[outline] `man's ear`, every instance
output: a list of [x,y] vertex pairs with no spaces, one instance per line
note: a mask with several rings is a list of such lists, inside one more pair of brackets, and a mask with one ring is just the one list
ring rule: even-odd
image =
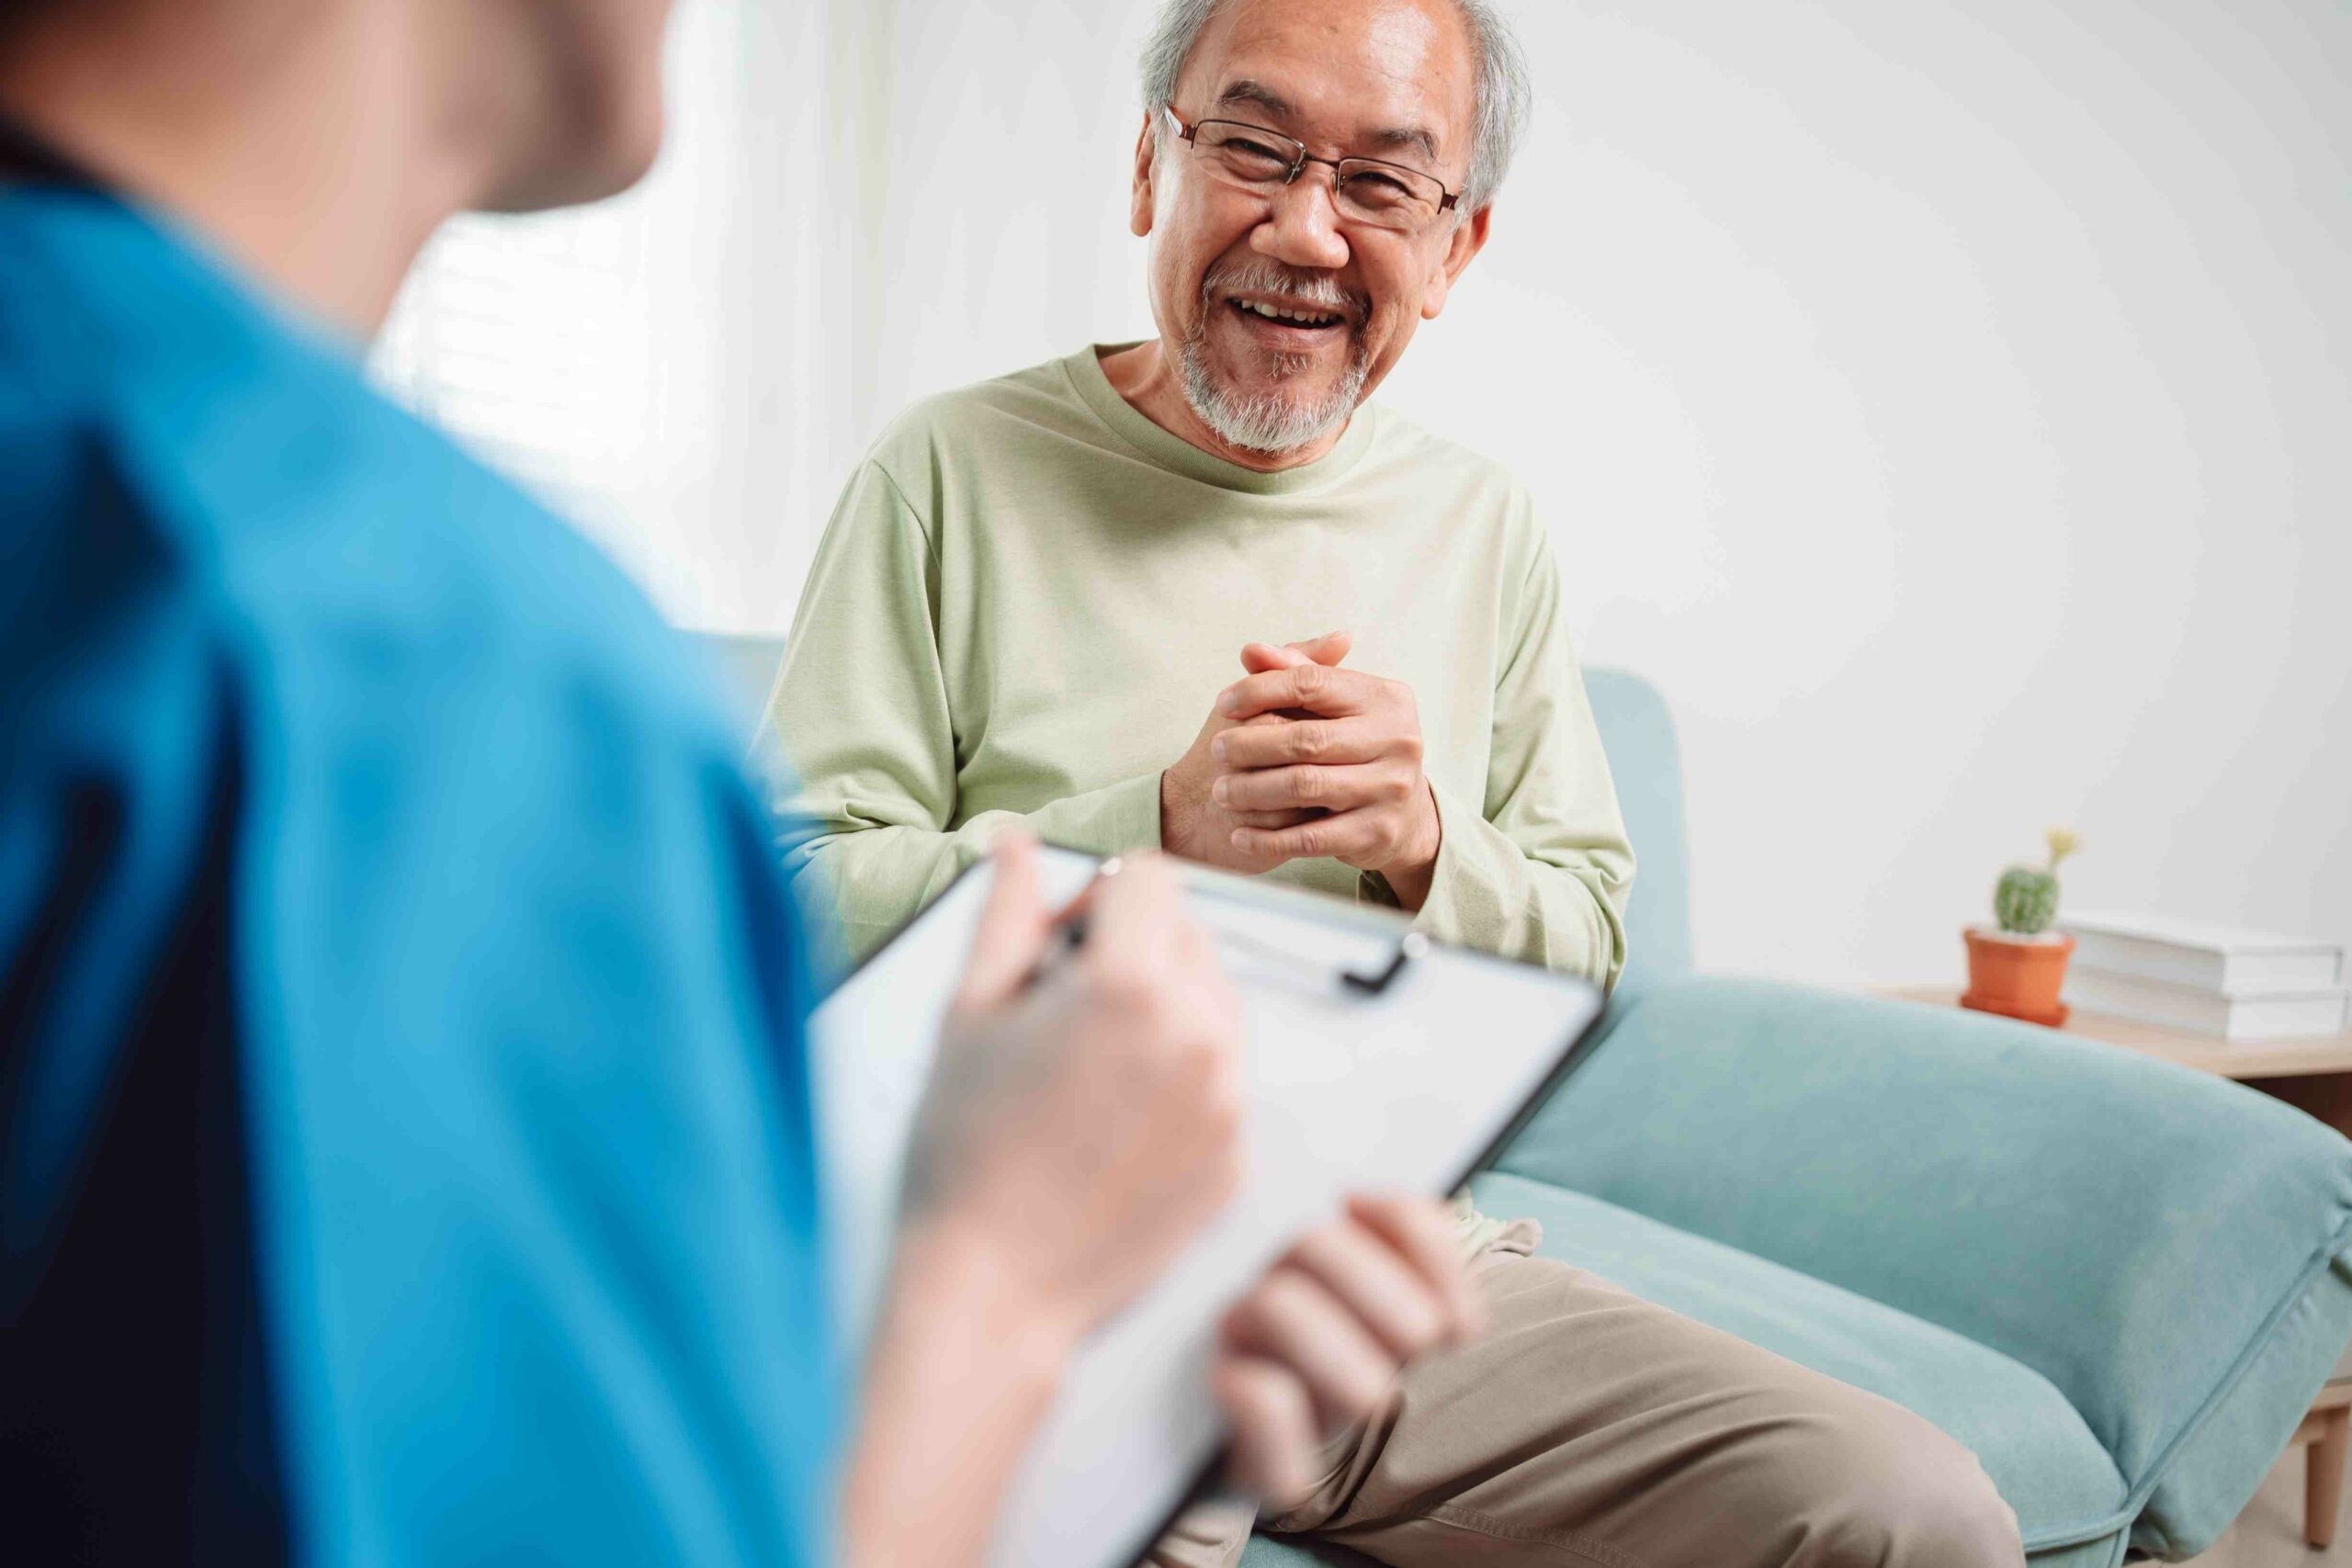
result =
[[1132,233],[1138,237],[1148,236],[1151,231],[1154,209],[1154,197],[1152,180],[1156,149],[1154,116],[1148,110],[1144,116],[1136,151],[1132,182],[1130,224]]
[[1434,261],[1424,288],[1420,312],[1424,320],[1435,320],[1441,313],[1453,286],[1485,245],[1490,233],[1491,204],[1472,213],[1467,219],[1456,224]]

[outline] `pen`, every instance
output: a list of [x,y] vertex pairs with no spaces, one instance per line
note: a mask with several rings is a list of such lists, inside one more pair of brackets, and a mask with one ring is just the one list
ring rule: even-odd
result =
[[1114,856],[1103,861],[1087,886],[1072,902],[1074,912],[1062,921],[1057,933],[1058,941],[1051,941],[1030,976],[1030,985],[1037,984],[1056,964],[1066,961],[1084,945],[1088,932],[1088,920],[1084,910],[1076,907],[1082,905],[1100,883],[1118,874],[1125,863],[1120,857]]

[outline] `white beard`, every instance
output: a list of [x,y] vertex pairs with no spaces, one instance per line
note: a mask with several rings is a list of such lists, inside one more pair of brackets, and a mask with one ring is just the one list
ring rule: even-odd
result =
[[1207,367],[1204,345],[1190,336],[1182,346],[1180,367],[1184,395],[1196,415],[1227,443],[1242,449],[1276,455],[1309,446],[1343,425],[1354,411],[1362,395],[1369,369],[1361,356],[1350,365],[1340,384],[1325,399],[1304,403],[1272,391],[1238,397],[1218,383]]
[[[1183,393],[1195,414],[1224,441],[1239,449],[1276,455],[1312,445],[1343,425],[1361,400],[1370,367],[1361,337],[1356,339],[1354,355],[1340,383],[1327,398],[1307,404],[1271,392],[1240,396],[1222,386],[1209,370],[1206,337],[1209,312],[1223,307],[1211,302],[1217,290],[1228,287],[1286,290],[1320,299],[1361,321],[1353,304],[1326,279],[1302,278],[1263,263],[1204,278],[1201,313],[1181,345],[1179,367]],[[1280,379],[1306,370],[1312,361],[1287,355],[1276,356],[1272,370]]]

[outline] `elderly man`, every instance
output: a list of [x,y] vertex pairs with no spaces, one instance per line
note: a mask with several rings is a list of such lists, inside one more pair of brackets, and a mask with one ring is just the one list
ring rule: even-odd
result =
[[[809,579],[774,715],[805,784],[788,860],[825,870],[854,952],[878,942],[934,895],[1009,821],[1102,853],[1157,844],[1195,859],[1414,909],[1430,933],[1611,980],[1623,959],[1622,908],[1634,866],[1577,672],[1547,537],[1521,487],[1489,462],[1362,403],[1480,250],[1524,92],[1497,29],[1472,30],[1451,6],[1238,6],[1171,5],[1147,61],[1148,108],[1136,154],[1131,224],[1150,241],[1157,341],[1080,354],[922,405],[896,423],[851,480]],[[1346,628],[1295,650],[1243,644],[1326,627]],[[1317,39],[1334,26],[1357,41],[1346,60],[1321,56]],[[1237,654],[1255,675],[1226,694]]]
[[[1150,847],[1411,910],[1431,934],[1612,982],[1634,865],[1565,625],[1555,563],[1524,491],[1493,464],[1364,402],[1480,252],[1527,95],[1509,35],[1483,0],[1169,0],[1147,51],[1131,223],[1148,241],[1157,340],[1079,354],[924,403],[888,430],[848,484],[810,577],[772,711],[799,779],[785,856],[827,893],[856,948],[905,921],[1008,823],[1105,853]],[[2014,1518],[1967,1450],[1911,1414],[1532,1255],[1535,1227],[1464,1213],[1463,1237],[1498,1323],[1486,1342],[1407,1372],[1372,1428],[1337,1442],[1316,1495],[1268,1524],[1332,1537],[1392,1563],[1990,1564],[2020,1558]],[[1247,1512],[1202,1508],[1158,1548],[1166,1563],[1231,1563],[1250,1528]]]

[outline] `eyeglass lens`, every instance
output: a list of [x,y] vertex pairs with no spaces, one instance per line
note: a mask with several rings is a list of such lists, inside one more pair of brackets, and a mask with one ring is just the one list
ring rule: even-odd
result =
[[[1411,231],[1425,226],[1441,211],[1444,189],[1431,175],[1374,160],[1349,158],[1337,161],[1334,181],[1334,202],[1342,216],[1374,226]],[[1207,120],[1195,127],[1194,146],[1220,176],[1250,188],[1275,188],[1283,184],[1306,151],[1300,143],[1272,132],[1238,122]]]

